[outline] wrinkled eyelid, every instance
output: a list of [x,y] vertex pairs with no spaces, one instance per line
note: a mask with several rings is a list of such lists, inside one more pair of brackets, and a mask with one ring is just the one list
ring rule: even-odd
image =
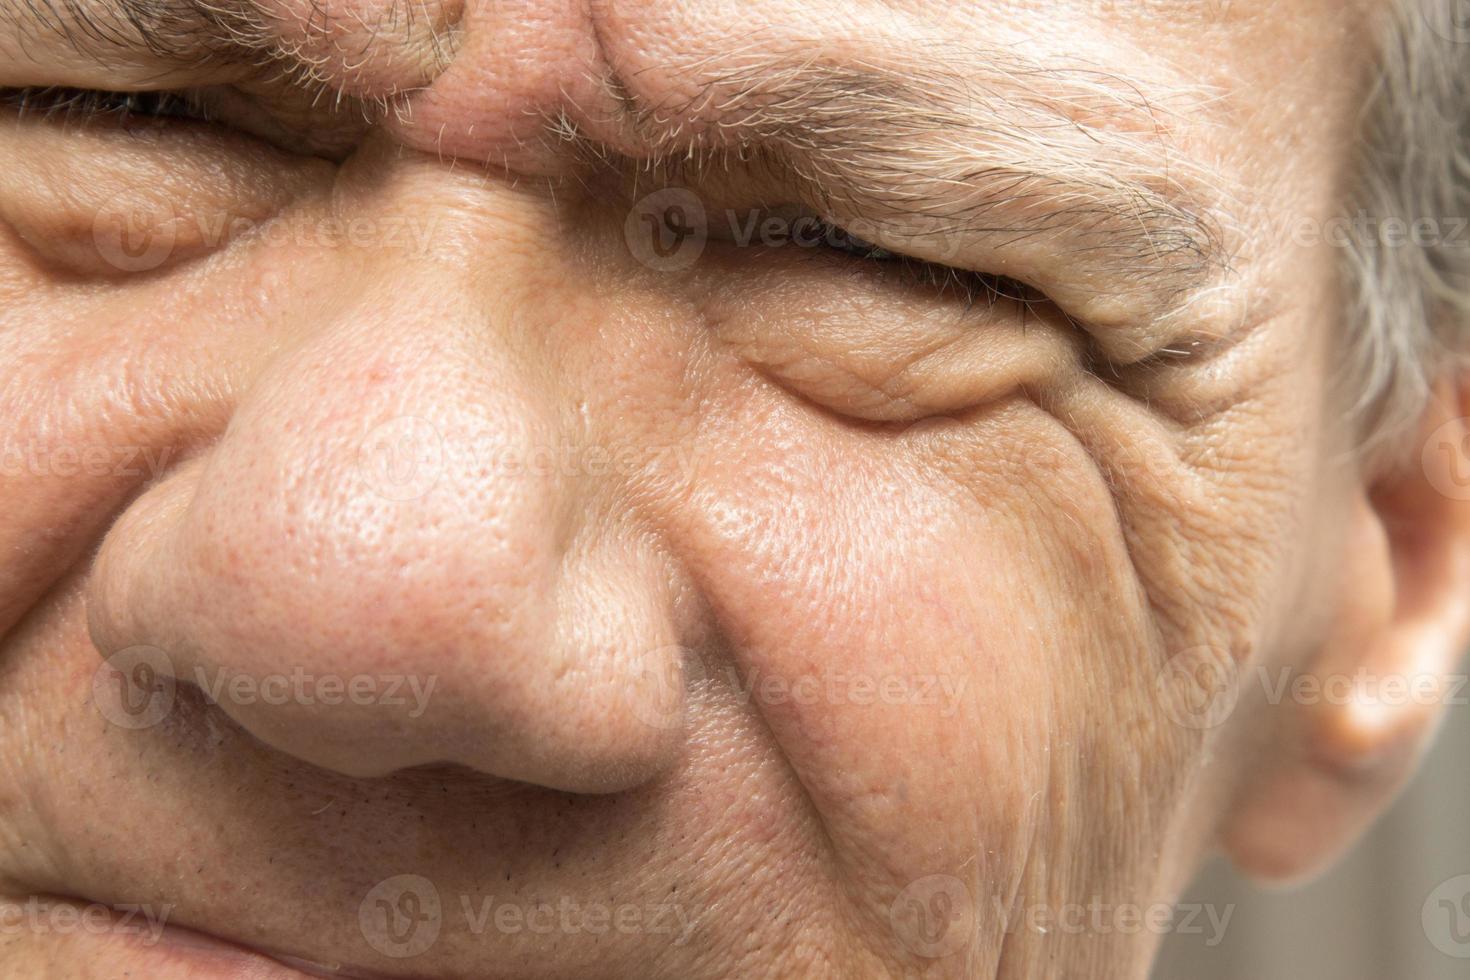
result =
[[895,275],[911,286],[932,290],[939,295],[961,299],[967,312],[979,304],[990,310],[1000,303],[1014,303],[1024,318],[1038,308],[1055,306],[1044,293],[1018,280],[1004,275],[946,265],[918,258],[875,244],[848,232],[837,223],[816,218],[820,226],[817,239],[827,250],[852,257],[853,261],[875,265],[879,275]]

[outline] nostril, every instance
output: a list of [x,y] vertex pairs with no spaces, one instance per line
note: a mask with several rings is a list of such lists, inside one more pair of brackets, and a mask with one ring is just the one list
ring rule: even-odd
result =
[[178,702],[178,688],[175,665],[165,649],[150,645],[134,645],[106,655],[93,674],[91,688],[92,703],[104,720],[122,730],[137,731],[164,724],[174,715]]
[[439,703],[439,676],[362,671],[348,676],[306,671],[299,666],[266,675],[229,670],[202,657],[186,658],[154,644],[135,644],[105,654],[92,677],[92,700],[101,717],[121,731],[174,730],[202,704],[219,711],[263,744],[317,766],[355,778],[373,778],[428,765],[454,765],[505,778],[572,792],[608,794],[641,785],[672,765],[680,752],[689,720],[687,691],[699,674],[698,660],[678,644],[656,648],[619,684],[576,683],[570,674],[556,679],[574,707],[509,724],[513,711],[498,719],[486,711],[486,700],[467,705],[462,691],[452,691]]
[[594,534],[560,528],[551,513],[595,513],[554,500],[546,486],[507,488],[500,473],[493,492],[447,493],[467,485],[451,435],[444,435],[436,491],[387,499],[364,481],[358,456],[344,453],[323,471],[264,460],[245,417],[207,459],[185,465],[136,500],[106,536],[89,580],[87,606],[93,640],[104,660],[92,682],[98,709],[123,732],[154,728],[172,716],[190,688],[264,744],[323,768],[364,779],[431,764],[459,765],[498,777],[574,792],[614,793],[642,784],[677,763],[684,744],[690,669],[676,619],[677,575],[643,533],[610,520]]

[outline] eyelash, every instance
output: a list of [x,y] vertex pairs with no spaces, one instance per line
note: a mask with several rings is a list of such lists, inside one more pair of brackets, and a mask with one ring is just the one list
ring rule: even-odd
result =
[[933,290],[939,296],[957,296],[963,301],[967,313],[979,302],[989,309],[1002,302],[1019,304],[1023,317],[1049,302],[1048,298],[1037,290],[1007,276],[961,269],[916,258],[875,245],[849,233],[839,226],[828,222],[821,222],[821,239],[831,251],[851,256],[860,261],[878,265],[881,275],[893,270],[906,285]]
[[126,122],[134,118],[149,120],[164,119],[204,122],[210,121],[209,116],[195,100],[185,93],[162,91],[117,92],[52,86],[37,88],[0,88],[0,105],[15,109],[22,115],[38,116],[44,119],[79,120],[106,118]]

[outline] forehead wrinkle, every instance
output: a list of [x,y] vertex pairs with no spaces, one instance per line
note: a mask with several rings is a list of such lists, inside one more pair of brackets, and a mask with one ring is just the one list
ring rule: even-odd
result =
[[[1232,195],[1221,175],[1185,156],[1173,139],[1188,112],[1193,126],[1212,93],[1181,87],[1150,96],[1141,84],[1092,66],[1035,63],[1008,51],[968,51],[945,55],[938,46],[925,50],[922,66],[808,56],[776,58],[760,51],[722,55],[685,68],[693,95],[649,106],[626,97],[635,126],[658,158],[707,154],[778,154],[781,164],[826,200],[917,225],[928,235],[988,236],[997,247],[1012,248],[1040,239],[1076,258],[1106,270],[1108,277],[1155,291],[1160,304],[1174,301],[1229,269]],[[621,88],[636,93],[634,77]]]

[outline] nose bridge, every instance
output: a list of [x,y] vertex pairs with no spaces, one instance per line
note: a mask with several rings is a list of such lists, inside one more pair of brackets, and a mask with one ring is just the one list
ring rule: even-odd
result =
[[656,128],[673,137],[715,110],[672,62],[702,62],[710,51],[690,47],[699,37],[687,24],[712,18],[748,41],[740,6],[674,13],[646,0],[416,0],[410,16],[401,0],[252,0],[268,21],[262,28],[268,48],[327,89],[392,109],[382,115],[381,125],[398,143],[435,156],[483,162],[522,174],[567,175],[582,166],[571,132],[631,159],[653,155],[666,140],[647,133],[649,109],[659,121]]
[[564,402],[572,396],[530,343],[517,343],[515,303],[502,290],[494,303],[432,264],[411,274],[381,275],[374,287],[338,290],[310,304],[315,322],[306,340],[272,364],[240,403],[223,438],[200,464],[137,504],[110,533],[94,573],[93,630],[103,654],[142,644],[160,648],[180,681],[199,685],[234,719],[272,745],[320,765],[363,777],[427,763],[459,763],[491,774],[577,791],[604,791],[638,783],[668,762],[675,734],[662,707],[651,725],[645,709],[676,688],[667,569],[628,532],[588,532],[595,479],[556,464],[581,437]]
[[[506,163],[526,163],[522,150],[539,140],[547,120],[562,111],[610,119],[619,107],[608,87],[596,22],[605,0],[416,0],[411,15],[400,0],[256,0],[266,17],[271,44],[334,90],[369,100],[393,99],[397,108],[384,122],[404,142],[423,150]],[[531,170],[549,164],[542,154],[537,154]]]

